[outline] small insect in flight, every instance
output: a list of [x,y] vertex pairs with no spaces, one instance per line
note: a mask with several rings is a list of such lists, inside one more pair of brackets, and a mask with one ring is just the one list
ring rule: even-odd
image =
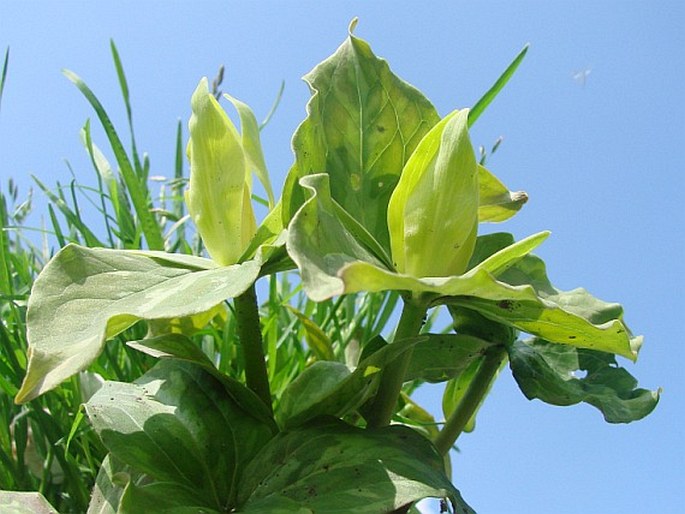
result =
[[572,76],[573,79],[579,84],[584,87],[588,78],[592,71],[592,69],[590,68],[586,68],[579,71],[574,72]]

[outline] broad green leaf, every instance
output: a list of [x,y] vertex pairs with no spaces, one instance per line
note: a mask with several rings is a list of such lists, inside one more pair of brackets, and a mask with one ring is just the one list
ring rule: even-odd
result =
[[343,363],[319,361],[303,371],[297,378],[290,383],[283,393],[279,417],[283,425],[289,427],[300,425],[318,416],[331,415],[340,418],[354,411],[375,394],[381,376],[380,372],[399,356],[425,339],[424,335],[416,338],[405,339],[386,345],[362,360],[352,372]]
[[406,162],[425,133],[440,120],[435,109],[422,93],[393,74],[386,61],[375,56],[367,43],[350,32],[349,36],[333,55],[316,66],[304,79],[310,87],[312,96],[307,106],[307,117],[297,130],[293,139],[295,162],[288,175],[284,189],[284,218],[286,225],[305,200],[298,184],[300,179],[309,174],[325,172],[330,176],[332,196],[347,212],[351,213],[386,249],[389,245],[386,215],[388,201]]
[[[582,288],[565,292],[554,289],[547,277],[544,262],[536,256],[528,255],[498,274],[498,279],[515,287],[533,287],[536,292],[536,298],[527,300],[493,301],[482,298],[457,298],[450,300],[452,305],[474,310],[491,320],[512,326],[518,329],[552,342],[617,354],[635,360],[642,341],[641,337],[634,337],[622,320],[623,309],[619,304],[604,302],[595,298]],[[494,260],[495,254],[483,262]]]
[[[559,304],[546,299],[508,300],[495,301],[481,298],[454,298],[450,300],[451,305],[475,310],[484,316],[497,322],[510,325],[525,332],[542,337],[553,342],[570,344],[577,347],[597,350],[617,354],[635,360],[637,356],[636,344],[631,342],[631,337],[627,328],[619,318],[602,323],[594,323]],[[587,295],[582,289],[568,293],[576,298],[583,310]]]
[[476,266],[492,255],[515,243],[515,240],[513,234],[502,232],[496,232],[498,233],[487,234],[478,236],[474,250],[469,263],[468,270]]
[[268,198],[270,208],[274,208],[275,202],[274,195],[265,161],[261,144],[259,125],[251,108],[246,104],[228,94],[224,93],[224,97],[231,102],[239,114],[241,125],[241,140],[247,162],[251,169],[257,176],[264,188]]
[[450,114],[432,128],[423,138],[405,165],[398,183],[389,201],[387,219],[394,267],[400,272],[419,277],[453,276],[462,273],[466,268],[474,248],[477,230],[479,201],[478,168],[468,132],[467,119],[469,110],[461,110]]
[[485,341],[496,344],[507,344],[512,342],[518,337],[518,331],[509,325],[499,323],[485,317],[473,310],[461,307],[456,307],[452,305],[447,305],[452,317],[454,331],[458,334],[473,336]]
[[239,505],[246,512],[257,512],[252,506],[265,501],[279,502],[278,498],[283,497],[295,502],[298,506],[320,514],[348,513],[365,514],[382,514],[427,497],[449,497],[458,512],[469,513],[473,512],[465,503],[444,473],[442,459],[430,442],[413,430],[402,426],[393,426],[375,430],[363,430],[345,424],[337,420],[327,420],[288,432],[283,432],[270,441],[248,466],[240,484]]
[[4,514],[58,514],[56,510],[52,507],[42,494],[35,492],[0,491],[0,511]]
[[207,78],[202,78],[191,98],[192,115],[189,121],[190,138],[187,151],[191,166],[189,186],[185,194],[188,210],[200,234],[210,256],[220,264],[227,265],[236,264],[256,232],[256,221],[250,198],[249,173],[245,153],[240,136],[226,113],[209,91]]
[[501,222],[510,218],[516,214],[528,200],[527,194],[524,191],[512,192],[493,174],[483,166],[478,165],[479,202],[478,213],[478,218],[480,222]]
[[269,496],[265,498],[251,503],[246,508],[239,511],[240,513],[251,514],[262,514],[266,513],[273,514],[314,514],[314,511],[307,508],[302,507],[295,501],[283,496]]
[[122,496],[118,514],[219,514],[227,511],[221,508],[210,508],[196,490],[171,482],[154,482],[144,485],[138,485],[133,482],[129,482]]
[[[513,286],[497,280],[493,277],[512,265],[540,244],[548,237],[549,233],[541,232],[513,244],[496,253],[462,275],[451,277],[421,278],[395,273],[366,262],[356,261],[342,267],[337,273],[343,292],[348,293],[361,291],[404,290],[437,294],[441,296],[471,296],[493,300],[518,299],[536,299],[535,291],[529,286]],[[440,299],[441,303],[448,303],[450,299]]]
[[250,389],[246,388],[243,384],[219,371],[206,355],[194,341],[180,334],[171,333],[152,338],[148,338],[138,341],[127,342],[127,345],[133,348],[156,358],[172,358],[186,361],[201,367],[222,382],[227,392],[235,403],[244,410],[251,413],[256,418],[276,429],[270,410],[264,404]]
[[70,245],[61,250],[45,267],[37,279],[28,303],[27,324],[29,347],[29,360],[26,377],[15,399],[17,403],[26,402],[51,389],[70,376],[86,368],[101,352],[107,339],[121,332],[141,319],[163,319],[191,316],[209,311],[224,300],[241,294],[254,282],[259,272],[259,264],[253,261],[227,267],[219,267],[208,259],[155,252],[133,252],[121,250],[91,249]]
[[406,381],[418,379],[429,382],[443,382],[451,379],[463,372],[473,361],[481,357],[491,344],[479,338],[466,335],[445,334],[441,335],[435,334],[422,335],[428,340],[423,341],[415,346],[405,379]]
[[625,369],[618,366],[613,355],[607,353],[584,349],[562,344],[555,344],[536,338],[529,341],[517,341],[508,347],[512,371],[519,386],[526,397],[531,400],[537,398],[547,403],[565,406],[584,402],[594,406],[601,411],[606,421],[612,423],[626,423],[640,419],[648,415],[656,406],[659,400],[659,391],[651,391],[637,388],[637,381]]
[[227,307],[223,304],[219,304],[208,311],[193,316],[151,320],[148,321],[148,337],[172,333],[190,336],[194,335],[205,327],[215,318],[219,318],[225,322],[227,315]]
[[108,382],[85,406],[92,425],[112,455],[158,482],[172,483],[202,499],[204,506],[220,510],[234,504],[237,481],[247,463],[272,436],[272,429],[237,404],[222,383],[200,366],[174,359],[164,359],[134,383]]
[[[307,368],[292,381],[282,394],[278,415],[284,425],[299,425],[297,416],[307,411],[311,411],[313,406],[318,406],[331,395],[339,391],[341,385],[351,374],[350,369],[343,363],[331,361],[317,361]],[[311,417],[320,414],[317,408]]]

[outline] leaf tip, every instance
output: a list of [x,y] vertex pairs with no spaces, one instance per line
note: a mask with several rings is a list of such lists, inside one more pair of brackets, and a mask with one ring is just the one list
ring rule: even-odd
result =
[[352,36],[355,30],[359,20],[359,18],[355,16],[350,22],[349,26],[348,27],[348,33],[351,37]]

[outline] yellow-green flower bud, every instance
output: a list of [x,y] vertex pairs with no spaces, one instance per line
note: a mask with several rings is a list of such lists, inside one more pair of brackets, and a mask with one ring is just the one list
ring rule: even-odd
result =
[[207,78],[203,78],[193,94],[191,101],[192,114],[189,122],[190,138],[187,149],[190,162],[190,183],[185,195],[188,210],[211,258],[222,265],[235,264],[256,232],[256,221],[250,198],[249,171],[239,133],[214,96],[209,92]]
[[468,108],[450,114],[429,131],[421,141],[407,162],[389,203],[388,218],[393,262],[398,272],[418,277],[454,276],[464,273],[474,249],[477,233],[479,197],[478,176],[478,167],[468,132]]

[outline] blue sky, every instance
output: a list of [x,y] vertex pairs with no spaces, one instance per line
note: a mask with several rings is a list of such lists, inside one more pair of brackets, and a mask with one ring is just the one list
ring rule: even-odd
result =
[[[488,166],[512,188],[527,190],[531,200],[516,218],[501,228],[521,237],[549,228],[553,235],[536,252],[546,260],[550,277],[561,290],[583,286],[598,297],[624,304],[628,326],[646,338],[638,363],[621,362],[646,388],[664,387],[661,403],[649,418],[629,425],[606,425],[598,411],[584,405],[562,408],[526,401],[505,369],[480,414],[476,431],[459,439],[461,453],[454,456],[455,482],[479,513],[681,513],[685,455],[681,428],[685,420],[684,344],[678,328],[682,315],[683,216],[682,212],[685,105],[682,98],[685,38],[685,4],[681,2],[598,1],[446,2],[314,2],[1,2],[0,7],[0,50],[11,47],[9,74],[0,110],[0,188],[12,176],[26,193],[32,173],[48,184],[70,181],[67,159],[81,182],[95,179],[77,134],[87,118],[95,118],[84,99],[59,71],[66,67],[81,75],[108,109],[118,127],[125,129],[124,113],[109,52],[109,37],[115,40],[127,72],[139,146],[150,154],[153,175],[172,175],[176,121],[188,119],[190,94],[203,74],[212,77],[221,63],[227,67],[224,89],[252,106],[259,119],[267,113],[282,81],[286,87],[280,108],[262,136],[273,183],[279,186],[291,162],[290,135],[303,118],[309,91],[299,78],[343,42],[351,17],[361,18],[355,34],[369,41],[376,54],[386,58],[395,73],[423,90],[442,114],[474,103],[526,42],[532,44],[527,58],[509,85],[479,120],[472,132],[473,144],[489,147],[500,135],[505,139]],[[420,396],[437,410],[438,394],[427,389]],[[36,191],[37,213],[30,221],[38,226],[44,203]],[[95,140],[105,147],[104,135],[95,131]]]

